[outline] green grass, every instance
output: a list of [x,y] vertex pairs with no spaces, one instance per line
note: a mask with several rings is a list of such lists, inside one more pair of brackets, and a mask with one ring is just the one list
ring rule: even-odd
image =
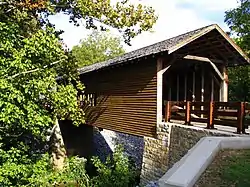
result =
[[250,187],[250,150],[224,150],[219,152],[215,159],[212,163],[203,174],[197,183],[196,186],[203,187]]

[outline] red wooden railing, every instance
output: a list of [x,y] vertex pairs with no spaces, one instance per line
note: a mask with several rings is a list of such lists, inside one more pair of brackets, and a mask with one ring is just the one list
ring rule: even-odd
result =
[[192,101],[183,102],[169,101],[166,103],[165,114],[165,122],[169,122],[172,120],[178,120],[185,121],[185,124],[189,125],[193,122],[198,122],[207,124],[206,128],[213,129],[215,124],[218,125],[229,126],[237,128],[237,133],[245,133],[245,130],[248,126],[249,121],[245,118],[246,114],[250,109],[250,104],[246,102],[190,102]]

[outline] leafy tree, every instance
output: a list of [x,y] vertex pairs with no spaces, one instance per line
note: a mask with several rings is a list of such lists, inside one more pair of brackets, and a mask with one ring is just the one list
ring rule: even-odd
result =
[[[128,5],[128,1],[123,1],[115,5],[111,5],[109,0],[105,1],[97,0],[61,0],[57,1],[41,0],[37,1],[31,0],[0,0],[0,117],[0,186],[15,186],[30,185],[29,179],[39,175],[39,173],[47,169],[39,163],[50,150],[48,146],[47,137],[51,137],[53,141],[52,149],[54,161],[59,161],[54,163],[60,165],[64,160],[65,152],[58,122],[58,120],[71,119],[75,125],[79,125],[84,122],[84,113],[78,104],[76,95],[79,91],[83,92],[83,86],[79,81],[77,70],[77,65],[74,60],[71,53],[63,49],[60,37],[60,32],[55,31],[53,25],[48,22],[48,16],[59,12],[63,12],[70,15],[70,20],[77,24],[77,20],[81,18],[86,19],[86,28],[95,28],[98,21],[102,23],[118,29],[122,32],[126,42],[129,42],[130,38],[143,31],[151,28],[156,19],[154,11],[150,8],[140,6],[136,7]],[[35,170],[32,170],[32,166],[37,166]]]
[[94,31],[83,40],[82,40],[78,46],[74,46],[72,50],[72,54],[75,56],[78,63],[80,67],[81,67],[95,63],[104,61],[115,57],[125,53],[125,51],[122,46],[120,38],[116,37],[113,37],[110,33],[106,32],[100,32]]
[[[250,56],[250,1],[248,0],[240,0],[240,4],[237,8],[230,10],[226,12],[225,21],[228,25],[230,27],[231,31],[232,34],[236,34],[237,36],[235,40],[238,45],[245,51],[248,56]],[[242,101],[250,101],[250,72],[249,74],[250,67],[248,66],[245,66],[241,67],[237,67],[229,68],[229,82],[230,80],[229,87],[229,96],[231,100]]]

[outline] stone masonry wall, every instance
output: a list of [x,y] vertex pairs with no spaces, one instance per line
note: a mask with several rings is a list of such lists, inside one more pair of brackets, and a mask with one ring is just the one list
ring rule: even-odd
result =
[[102,129],[104,130],[100,131],[97,129],[95,129],[93,138],[94,142],[95,155],[99,157],[104,162],[108,155],[112,154],[116,145],[121,145],[124,147],[124,151],[127,156],[134,162],[136,167],[140,170],[142,165],[142,161],[144,146],[144,141],[143,137],[135,136],[121,133],[109,130]]
[[185,155],[188,151],[190,149],[198,142],[201,138],[209,136],[236,136],[235,134],[229,133],[225,133],[214,130],[209,130],[201,128],[189,126],[179,125],[172,125],[171,130],[170,140],[169,147],[169,157],[168,168],[170,168]]
[[144,148],[143,161],[140,179],[140,183],[141,185],[145,185],[149,183],[151,181],[155,181],[159,179],[167,171],[168,167],[168,147],[169,131],[169,127],[167,124],[163,124],[158,126],[157,130],[158,134],[157,138],[154,138],[144,137],[144,141],[145,143]]

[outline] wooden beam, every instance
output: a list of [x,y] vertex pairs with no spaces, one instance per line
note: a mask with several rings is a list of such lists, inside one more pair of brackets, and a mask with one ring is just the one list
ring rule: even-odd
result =
[[[193,54],[192,52],[202,53],[203,54],[205,52],[209,52],[213,51],[212,53],[219,55],[224,61],[226,61],[228,60],[224,57],[227,56],[227,55],[221,53],[220,51],[220,47],[224,47],[224,46],[221,42],[220,43],[218,39],[213,37],[213,39],[216,39],[216,44],[213,43],[213,41],[211,41],[211,38],[207,38],[203,40],[198,43],[199,42],[192,44],[196,47],[192,47],[190,48],[192,49],[188,50],[189,54]],[[215,55],[211,54],[209,55],[213,56]],[[212,57],[215,59],[217,58]],[[218,43],[220,44],[217,44]],[[230,53],[231,55],[231,52]]]
[[222,87],[223,85],[223,100],[224,102],[228,102],[228,79],[227,70],[225,66],[223,68],[223,75],[224,79],[222,85],[223,83]]
[[185,123],[186,125],[190,125],[191,121],[191,109],[190,105],[191,107],[191,102],[189,101],[187,101],[186,104],[185,119]]
[[[194,103],[195,99],[195,70],[193,73],[193,77],[192,84],[193,82],[192,88],[193,86],[192,91],[192,100]],[[192,108],[194,111],[194,106]]]
[[210,62],[223,64],[224,62],[224,61],[216,59],[211,59],[204,57],[197,56],[191,55],[188,55],[184,56],[184,59],[193,60],[205,62]]
[[170,65],[168,66],[163,69],[162,70],[162,74],[163,74],[172,66]]
[[162,58],[158,58],[157,61],[157,124],[161,122],[162,122],[163,118],[162,117],[162,113],[163,109],[162,106],[163,100],[162,102],[163,88],[163,70],[164,72],[163,65],[163,60]]
[[236,43],[223,31],[220,27],[216,25],[215,27],[219,33],[223,36],[236,51],[245,59],[247,63],[250,63],[250,59],[248,57]]
[[163,98],[162,100],[163,92],[163,75],[171,66],[171,65],[175,60],[175,58],[172,59],[167,67],[163,68],[164,66],[164,59],[161,57],[160,56],[157,60],[157,124],[162,122],[163,120],[162,114],[163,110]]
[[171,84],[168,91],[168,101],[171,101]]
[[187,74],[185,74],[184,87],[184,100],[186,103],[187,99]]
[[240,132],[245,133],[244,123],[245,109],[245,104],[244,102],[240,102],[239,105],[240,105],[238,110],[237,123],[237,133],[241,134],[239,133],[242,133]]
[[[184,84],[184,102],[188,101],[187,100],[187,72],[185,73]],[[184,106],[184,109],[186,109],[186,106]]]
[[220,86],[221,83],[220,82],[215,76],[215,75],[212,74],[212,75],[214,79],[214,80],[217,84],[218,85]]
[[211,79],[211,101],[214,101],[214,77],[212,74]]
[[[202,67],[202,71],[201,84],[201,102],[204,102],[204,94],[205,90],[203,89],[205,89],[204,84],[204,75],[205,71],[204,73],[204,67]],[[201,110],[203,111],[204,110],[204,106],[201,106]],[[204,116],[202,113],[201,115],[202,119]]]
[[210,64],[221,79],[221,80],[225,80],[224,79],[223,75],[222,75],[217,67],[213,62],[221,62],[221,63],[224,61],[210,59],[205,57],[194,56],[190,55],[187,55],[183,58],[185,59],[194,60],[203,62],[207,62],[210,63]]
[[219,101],[222,102],[224,101],[223,96],[223,84],[221,82],[220,86],[219,95]]
[[171,114],[171,101],[167,101],[165,109],[166,113],[165,111],[165,122],[170,122]]
[[177,89],[176,92],[177,90],[177,96],[176,94],[177,100],[178,102],[179,100],[179,75],[177,73],[177,87],[176,85]]
[[207,128],[209,129],[213,129],[214,127],[214,102],[212,101],[210,101],[209,110],[208,120],[207,124]]

